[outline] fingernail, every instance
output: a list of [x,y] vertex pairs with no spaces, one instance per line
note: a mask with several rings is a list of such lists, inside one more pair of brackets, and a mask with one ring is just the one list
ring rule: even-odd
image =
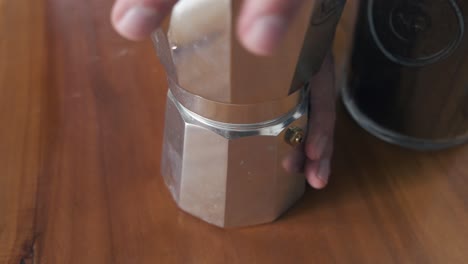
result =
[[256,19],[244,37],[244,45],[251,51],[260,55],[269,55],[277,48],[287,31],[287,23],[286,19],[280,16],[273,15],[271,16],[264,16]]
[[132,40],[138,40],[142,39],[146,37],[157,27],[159,23],[162,18],[160,14],[154,9],[139,5],[129,8],[121,18],[116,24],[116,28],[119,33],[128,38]]
[[330,160],[328,159],[324,159],[326,160],[322,160],[319,165],[319,169],[317,175],[319,178],[325,182],[328,182],[330,171]]

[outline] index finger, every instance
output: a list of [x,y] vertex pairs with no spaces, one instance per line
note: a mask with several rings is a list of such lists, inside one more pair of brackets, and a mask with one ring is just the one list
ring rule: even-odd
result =
[[302,0],[245,0],[240,15],[238,25],[238,31],[239,38],[243,45],[250,51],[258,55],[271,55],[280,44],[287,32],[290,22],[304,1]]
[[164,18],[171,10],[177,1],[178,0],[117,0],[114,5],[112,12],[111,19],[113,25],[117,32],[124,37],[131,40],[141,40],[147,38],[160,24]]

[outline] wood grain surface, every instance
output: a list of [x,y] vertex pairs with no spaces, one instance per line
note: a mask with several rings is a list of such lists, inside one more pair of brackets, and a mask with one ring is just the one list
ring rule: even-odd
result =
[[0,263],[28,264],[187,263],[468,263],[468,146],[440,152],[418,153],[388,145],[368,135],[355,125],[340,106],[337,128],[332,180],[329,187],[323,191],[309,190],[299,203],[275,223],[249,228],[224,230],[210,226],[178,210],[165,187],[159,172],[166,83],[164,75],[150,42],[130,43],[117,36],[110,27],[108,15],[112,1],[34,0],[0,0]]

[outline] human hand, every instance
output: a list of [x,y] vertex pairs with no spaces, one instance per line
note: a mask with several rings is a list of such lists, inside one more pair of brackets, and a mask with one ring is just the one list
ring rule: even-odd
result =
[[[246,49],[255,54],[260,55],[271,55],[280,44],[282,39],[286,33],[290,22],[299,8],[304,0],[244,0],[238,23],[237,31],[239,39]],[[160,24],[164,18],[171,10],[177,0],[116,0],[112,12],[112,22],[116,31],[125,37],[131,40],[141,40],[149,36]]]
[[[328,54],[319,72],[310,81],[310,101],[309,128],[305,144],[298,149],[283,161],[283,165],[288,171],[295,172],[303,171],[310,185],[315,188],[320,189],[327,185],[330,172],[330,162],[333,150],[333,134],[335,119],[335,105],[336,99],[334,85],[334,69],[332,56]],[[280,43],[288,28],[288,24],[304,0],[244,0],[237,31],[240,40],[246,49],[257,55],[269,55],[273,53]],[[160,24],[163,19],[171,10],[177,0],[116,0],[112,13],[112,21],[115,28],[121,35],[131,40],[140,40],[149,36]]]
[[299,172],[304,172],[309,183],[313,187],[317,189],[322,189],[327,185],[330,173],[330,164],[333,151],[333,139],[336,114],[336,95],[335,86],[334,65],[332,57],[330,53],[325,59],[319,72],[310,79],[310,105],[307,137],[304,144],[296,149],[287,157],[283,161],[283,167],[288,171],[292,173]]

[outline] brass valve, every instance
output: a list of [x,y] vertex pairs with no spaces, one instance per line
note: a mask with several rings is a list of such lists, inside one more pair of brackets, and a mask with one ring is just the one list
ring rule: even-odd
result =
[[304,132],[301,128],[297,127],[291,127],[289,128],[288,128],[285,134],[285,139],[287,143],[294,147],[300,145],[304,140]]

